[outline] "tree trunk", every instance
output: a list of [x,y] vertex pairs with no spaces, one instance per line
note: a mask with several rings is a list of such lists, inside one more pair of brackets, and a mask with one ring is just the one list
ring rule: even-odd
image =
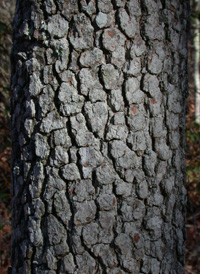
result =
[[195,17],[193,17],[194,29],[194,52],[195,50],[194,57],[194,76],[195,94],[195,122],[199,124],[200,126],[200,32],[200,21],[199,16],[200,8],[200,4],[198,0],[194,0],[194,7]]
[[145,1],[133,0],[85,0],[33,1],[18,0],[14,24],[14,40],[12,56],[11,100],[12,110],[12,220],[13,226],[12,249],[12,267],[9,273],[31,273],[54,274],[58,273],[95,274],[140,273],[165,274],[184,273],[184,252],[185,234],[184,223],[186,201],[184,159],[185,99],[187,92],[187,37],[188,1],[169,0]]

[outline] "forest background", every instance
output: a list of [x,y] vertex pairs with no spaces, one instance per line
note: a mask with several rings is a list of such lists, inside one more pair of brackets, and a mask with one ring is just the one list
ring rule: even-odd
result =
[[[195,61],[195,47],[194,43],[196,36],[200,31],[200,3],[195,0],[191,0],[191,21],[190,34],[188,46],[189,52],[188,64],[189,72],[189,95],[187,101],[186,148],[186,164],[187,182],[186,186],[188,191],[187,216],[186,221],[187,236],[186,251],[186,259],[185,274],[196,274],[200,273],[200,124],[195,122],[195,81],[194,77]],[[9,57],[12,44],[12,22],[14,14],[15,4],[15,0],[0,0],[0,274],[6,274],[10,261],[10,251],[11,229],[11,206],[10,183],[10,159],[11,151],[10,128],[10,57]]]

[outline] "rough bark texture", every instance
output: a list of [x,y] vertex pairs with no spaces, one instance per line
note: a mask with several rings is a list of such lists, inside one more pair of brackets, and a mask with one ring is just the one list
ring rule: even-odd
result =
[[131,273],[135,274],[184,273],[184,245],[185,239],[184,220],[186,200],[184,162],[185,99],[187,92],[187,33],[188,1],[168,0],[119,0],[63,1],[18,0],[14,25],[14,42],[12,56],[12,139],[13,143],[12,166],[12,213],[13,217],[12,266],[10,273],[28,273],[47,274],[65,273],[88,274],[103,273],[114,274]]
[[194,31],[194,36],[193,40],[194,46],[194,83],[195,89],[194,87],[195,95],[195,122],[199,124],[200,126],[200,20],[198,16],[198,15],[200,11],[200,3],[198,0],[194,0],[194,4],[195,8],[194,10],[196,14],[196,17],[193,17],[194,23],[193,21]]

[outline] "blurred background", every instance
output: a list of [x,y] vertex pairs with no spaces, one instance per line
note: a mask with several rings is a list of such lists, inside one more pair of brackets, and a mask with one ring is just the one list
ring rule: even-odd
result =
[[[189,72],[189,95],[187,101],[187,114],[186,137],[187,142],[186,147],[186,157],[187,187],[188,193],[187,216],[186,228],[187,230],[186,258],[185,274],[196,274],[200,273],[200,78],[199,68],[200,66],[199,59],[200,49],[199,45],[200,41],[199,37],[200,27],[200,4],[199,0],[190,0],[191,4],[191,24],[189,42],[189,56],[188,60]],[[10,91],[9,87],[10,77],[10,61],[9,56],[12,44],[12,23],[15,5],[15,0],[0,0],[0,274],[6,274],[10,261],[10,250],[11,228],[11,212],[10,203],[11,199],[10,192],[10,157],[11,151],[10,128],[9,95]]]

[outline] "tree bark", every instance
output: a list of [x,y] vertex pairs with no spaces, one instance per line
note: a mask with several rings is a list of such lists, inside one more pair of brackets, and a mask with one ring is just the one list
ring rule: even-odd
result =
[[195,0],[194,1],[194,7],[195,17],[193,17],[194,25],[194,52],[195,50],[194,57],[194,77],[195,95],[195,122],[199,124],[200,126],[200,32],[200,18],[199,20],[200,5],[199,1]]
[[63,1],[18,0],[14,24],[14,39],[12,55],[11,99],[12,113],[12,223],[13,227],[12,246],[12,267],[9,273],[35,273],[39,274],[74,273],[80,274],[105,273],[113,274],[126,273],[140,274],[145,273],[160,274],[184,273],[185,215],[186,198],[185,181],[184,139],[185,121],[185,98],[187,94],[187,37],[189,1],[167,0],[154,1],[122,0],[81,1],[73,0]]

